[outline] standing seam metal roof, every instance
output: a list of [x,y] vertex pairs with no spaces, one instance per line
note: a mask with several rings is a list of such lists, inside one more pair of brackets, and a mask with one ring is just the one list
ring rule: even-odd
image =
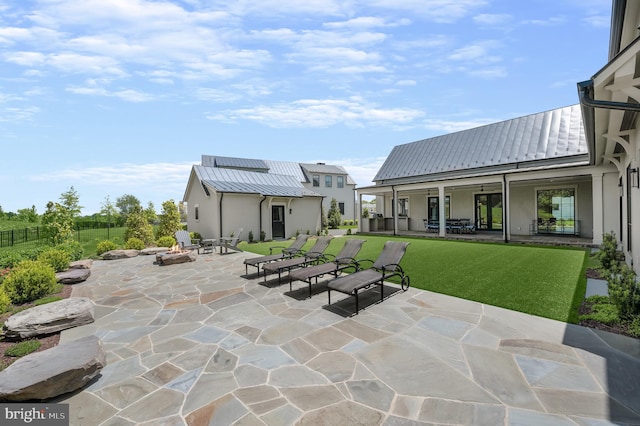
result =
[[571,157],[588,155],[588,150],[582,120],[581,110],[579,104],[526,116],[467,130],[396,146],[392,150],[390,154],[374,178],[376,182],[391,179],[409,178],[426,175],[495,166],[501,166],[539,160],[571,161]]
[[309,196],[316,196],[321,197],[321,195],[305,188],[294,176],[221,168],[195,165],[194,169],[199,179],[203,182],[219,192],[257,194],[268,196],[298,197]]

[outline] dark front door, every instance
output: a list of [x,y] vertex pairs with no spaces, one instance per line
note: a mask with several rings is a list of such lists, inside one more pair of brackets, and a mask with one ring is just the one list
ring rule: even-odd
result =
[[272,238],[285,238],[284,206],[272,206]]
[[502,208],[502,193],[494,193],[492,194],[476,194],[475,198],[476,210],[476,229],[481,230],[502,230],[502,219],[503,215]]

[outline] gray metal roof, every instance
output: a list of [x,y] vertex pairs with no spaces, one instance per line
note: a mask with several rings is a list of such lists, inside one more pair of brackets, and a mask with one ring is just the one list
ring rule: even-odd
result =
[[472,172],[477,173],[479,169],[503,166],[533,167],[548,163],[569,163],[581,161],[588,157],[587,143],[582,122],[581,110],[579,104],[491,124],[480,127],[405,144],[395,146],[374,178],[375,183],[392,180],[401,181],[408,178],[457,172],[461,175]]
[[269,172],[272,173],[293,176],[300,182],[307,182],[307,180],[303,173],[299,163],[295,162],[265,160],[265,162],[270,168]]
[[299,197],[310,196],[315,196],[320,197],[323,196],[307,189],[293,176],[233,169],[203,166],[194,165],[194,169],[199,179],[207,185],[219,192],[226,193],[236,193],[259,194],[265,196]]

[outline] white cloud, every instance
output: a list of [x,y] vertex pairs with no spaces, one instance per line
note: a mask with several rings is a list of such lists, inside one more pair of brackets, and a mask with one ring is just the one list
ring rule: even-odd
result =
[[410,125],[425,114],[421,111],[407,108],[382,108],[369,104],[358,98],[353,98],[348,100],[326,99],[322,100],[314,99],[306,99],[269,106],[264,105],[220,112],[216,114],[210,114],[207,118],[218,121],[235,122],[242,120],[254,121],[274,128],[297,127],[327,127],[341,124],[353,127],[361,127],[365,125],[374,125],[394,127]]
[[430,130],[446,133],[450,133],[474,128],[496,122],[496,120],[490,119],[462,120],[458,121],[439,119],[428,119],[424,121],[424,127]]
[[477,24],[483,26],[502,26],[511,22],[513,18],[510,14],[480,14],[473,17],[473,21]]
[[450,23],[463,18],[473,13],[475,10],[488,4],[487,0],[375,0],[367,2],[368,6],[378,7],[384,9],[407,12],[417,17],[444,23]]
[[155,95],[150,94],[131,89],[127,89],[112,91],[107,90],[103,87],[92,85],[81,87],[69,87],[66,89],[68,92],[80,95],[86,95],[110,97],[118,98],[124,101],[136,103],[142,102],[146,102],[156,99]]
[[563,24],[567,22],[567,18],[560,16],[556,17],[552,17],[543,20],[539,19],[527,20],[523,21],[523,24],[526,24],[538,26],[555,26]]
[[589,25],[598,28],[607,28],[610,26],[611,20],[609,16],[601,15],[593,15],[585,18],[583,18],[583,23],[584,22]]
[[24,121],[30,121],[40,110],[37,106],[17,107],[8,107],[0,108],[0,122],[4,122],[13,123]]

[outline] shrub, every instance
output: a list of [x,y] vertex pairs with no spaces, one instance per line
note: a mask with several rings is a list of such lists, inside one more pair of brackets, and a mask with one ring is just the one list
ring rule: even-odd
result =
[[141,250],[145,248],[145,243],[141,239],[134,237],[127,239],[125,246],[126,249],[130,249]]
[[254,241],[254,237],[253,232],[251,229],[248,234],[248,241],[249,243],[253,243]]
[[609,294],[611,300],[618,309],[621,318],[627,319],[640,314],[640,287],[637,282],[635,273],[626,263],[622,263],[618,266],[611,270],[607,277]]
[[260,241],[263,242],[264,242],[266,238],[266,234],[265,231],[260,231]]
[[[193,240],[202,240],[202,237],[200,233],[196,232],[190,232],[190,238]],[[233,232],[232,235],[230,236],[233,236]]]
[[117,245],[112,241],[108,240],[100,241],[97,245],[96,251],[98,256],[99,256],[109,251],[117,249]]
[[76,261],[82,259],[84,255],[84,250],[79,242],[75,241],[68,241],[58,245],[55,247],[65,250],[69,255],[71,261]]
[[55,272],[60,272],[68,269],[70,262],[70,256],[67,251],[60,249],[55,248],[51,248],[38,256],[37,260],[47,264],[53,268]]
[[54,270],[51,266],[39,261],[24,260],[14,267],[8,277],[3,281],[3,287],[13,303],[18,304],[30,302],[50,293],[55,289],[57,282]]
[[166,247],[170,248],[176,245],[176,241],[174,237],[168,236],[163,236],[165,237],[160,237],[156,242],[157,246],[160,247]]
[[160,214],[160,219],[157,231],[157,237],[171,236],[175,234],[175,232],[182,229],[181,220],[179,210],[173,199],[162,202],[162,210]]
[[346,234],[347,235],[352,235],[352,231],[351,228],[348,228]]
[[609,325],[618,323],[620,321],[618,309],[611,301],[609,297],[605,296],[593,296],[586,299],[586,302],[591,305],[591,311],[589,314],[581,315],[579,320],[594,320]]
[[633,337],[640,338],[640,316],[636,316],[630,321],[628,330],[629,332]]
[[601,270],[608,271],[617,266],[623,258],[623,255],[617,250],[617,241],[614,232],[603,234],[603,240],[599,247],[598,251],[595,255],[596,259],[599,260]]
[[137,205],[129,214],[126,221],[125,240],[126,242],[131,238],[137,238],[143,241],[147,245],[153,244],[154,238],[153,227],[148,222],[141,206]]
[[41,342],[37,340],[28,340],[13,345],[7,348],[4,353],[6,356],[15,357],[21,357],[33,352],[37,350],[41,346]]
[[0,313],[4,313],[11,304],[11,301],[4,289],[4,286],[0,285]]

